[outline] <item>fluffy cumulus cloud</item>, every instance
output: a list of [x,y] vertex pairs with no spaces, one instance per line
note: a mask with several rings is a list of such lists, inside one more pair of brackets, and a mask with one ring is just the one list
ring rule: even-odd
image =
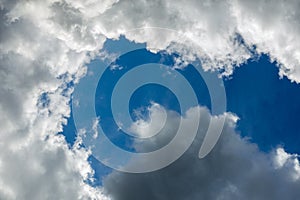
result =
[[[191,200],[202,199],[221,199],[219,200],[240,199],[246,200],[255,199],[259,200],[270,199],[297,199],[300,194],[299,188],[300,186],[300,166],[296,155],[291,155],[287,153],[280,147],[269,154],[262,153],[255,144],[250,143],[247,139],[241,137],[235,131],[235,126],[237,117],[229,113],[222,116],[213,117],[206,108],[200,108],[201,117],[200,128],[196,139],[189,150],[179,159],[169,166],[158,171],[145,174],[133,174],[114,172],[106,177],[104,184],[106,192],[112,195],[113,199],[119,200],[144,199],[172,199],[177,200],[187,199]],[[214,149],[208,156],[203,159],[198,159],[198,153],[209,123],[221,123],[221,117],[226,117],[225,125],[220,139]],[[152,145],[157,146],[164,141],[160,137],[160,140],[151,140]],[[195,120],[192,114],[185,118],[186,122]],[[185,128],[186,132],[190,131],[188,124]],[[143,148],[149,149],[149,145]],[[194,111],[199,108],[193,108]]]
[[[299,36],[300,31],[299,22],[299,9],[300,5],[298,0],[288,2],[276,1],[250,1],[246,0],[218,1],[192,1],[187,2],[177,1],[120,1],[114,5],[107,11],[95,18],[95,29],[111,38],[116,38],[120,34],[125,34],[127,38],[140,42],[147,42],[149,49],[164,49],[168,47],[173,50],[179,51],[183,54],[187,54],[189,58],[196,55],[202,58],[203,66],[207,69],[220,69],[224,70],[224,74],[231,74],[234,65],[238,65],[244,62],[255,54],[265,53],[270,55],[273,61],[277,61],[280,67],[280,76],[285,75],[293,81],[300,82],[300,77]],[[179,46],[173,43],[183,43],[185,47]],[[145,29],[139,29],[143,27],[148,27]]]
[[91,178],[93,171],[86,159],[90,153],[81,147],[79,138],[75,146],[69,147],[63,137],[57,134],[62,130],[62,123],[66,122],[65,117],[69,115],[69,97],[72,89],[67,86],[70,82],[75,81],[84,73],[83,63],[87,61],[87,52],[101,47],[101,38],[93,37],[87,32],[83,33],[84,26],[77,29],[74,23],[80,23],[81,19],[76,14],[76,9],[69,7],[63,8],[64,3],[58,2],[1,1],[0,8],[1,25],[0,68],[0,93],[1,97],[0,104],[0,127],[1,131],[0,138],[0,146],[1,150],[0,157],[0,199],[105,199],[100,188],[93,188],[86,183]]
[[[92,0],[88,1],[58,0],[32,1],[0,0],[1,31],[0,38],[0,130],[0,199],[105,199],[101,188],[94,188],[86,184],[94,172],[86,160],[90,152],[80,147],[80,137],[74,147],[68,147],[63,137],[58,135],[70,112],[68,104],[73,85],[85,74],[85,64],[99,52],[106,38],[117,38],[123,33],[128,39],[140,42],[146,42],[149,49],[168,49],[172,51],[178,51],[188,59],[192,59],[196,56],[200,57],[205,68],[222,70],[226,74],[230,74],[234,66],[244,62],[256,53],[266,53],[280,65],[280,75],[286,76],[292,81],[300,82],[299,1],[291,1],[287,3],[272,1],[204,1],[107,1]],[[157,185],[152,188],[148,187],[140,188],[136,195],[148,194],[152,198],[157,190],[157,198],[164,198],[164,195],[175,195],[185,198],[197,196],[227,198],[231,196],[243,197],[247,195],[259,198],[267,191],[271,191],[274,198],[286,192],[293,199],[294,192],[299,185],[296,159],[281,149],[271,155],[262,154],[252,145],[237,136],[229,125],[220,143],[212,155],[206,159],[199,161],[190,152],[175,165],[154,174],[131,177],[131,175],[113,174],[106,180],[107,191],[117,198],[124,193],[124,199],[130,197],[131,185],[143,184],[147,186],[149,180],[156,180]],[[173,193],[167,194],[159,189],[162,181],[166,181],[164,186],[176,189]],[[198,194],[187,189],[197,187]],[[182,187],[175,183],[180,182],[190,187]],[[213,188],[214,193],[206,191],[205,188]],[[269,163],[274,160],[278,162],[273,166]],[[183,165],[185,159],[191,165]],[[179,181],[171,181],[176,177]]]

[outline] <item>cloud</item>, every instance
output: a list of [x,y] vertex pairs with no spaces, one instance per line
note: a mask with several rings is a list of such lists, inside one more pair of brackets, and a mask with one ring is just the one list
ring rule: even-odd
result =
[[[299,61],[300,50],[299,27],[299,1],[290,1],[286,3],[272,1],[268,3],[243,1],[202,2],[196,1],[183,2],[179,1],[70,1],[51,0],[39,1],[20,1],[0,0],[1,31],[0,38],[0,97],[0,133],[0,199],[105,199],[100,188],[92,188],[86,182],[93,172],[87,161],[89,152],[78,146],[69,148],[64,139],[58,134],[70,113],[68,104],[72,90],[71,85],[77,82],[85,73],[84,65],[96,56],[107,38],[118,38],[122,33],[130,40],[147,43],[148,48],[176,50],[188,59],[200,57],[206,69],[223,69],[226,75],[232,73],[233,67],[247,61],[253,54],[254,49],[259,53],[267,53],[280,64],[280,74],[285,75],[292,81],[300,82]],[[266,156],[257,153],[253,146],[247,143],[244,148],[259,157],[252,160],[229,153],[222,169],[230,168],[230,162],[244,166],[247,162],[252,170],[240,175],[247,178],[247,173],[254,173],[255,160],[261,162],[266,176],[273,171],[266,167]],[[249,176],[243,184],[234,179],[232,185],[226,185],[222,194],[226,196],[232,194],[236,187],[249,189],[251,183]],[[296,191],[295,186],[298,182],[291,183],[288,178],[281,181],[288,186],[271,192],[275,195],[281,191]],[[226,175],[214,169],[210,174],[213,181],[215,190],[220,189],[217,177],[212,172],[224,177]],[[284,164],[276,170],[285,175],[291,170],[283,171],[293,165],[292,158],[287,158],[289,164]],[[173,186],[177,189],[174,194],[179,196],[187,193],[184,189]],[[234,136],[230,141],[235,145],[241,144],[239,136]],[[205,165],[199,169],[191,167],[196,171],[205,171]],[[237,167],[228,173],[235,177],[233,172],[238,171]],[[208,166],[214,159],[201,161],[206,161]],[[266,187],[273,189],[274,182]],[[175,176],[175,172],[171,170],[168,174]],[[204,188],[209,186],[201,185],[200,191]],[[107,181],[107,189],[112,190]],[[142,29],[132,30],[141,27],[149,27]],[[190,166],[180,165],[183,169]],[[115,191],[121,188],[116,185]],[[213,195],[208,192],[202,195]],[[253,191],[248,195],[256,195]],[[243,38],[245,43],[239,42]],[[251,154],[244,154],[252,158]],[[256,187],[259,191],[263,187]],[[274,177],[269,180],[278,180]]]
[[[220,123],[219,117],[211,116],[209,112],[206,108],[200,108],[201,115],[200,128],[196,139],[189,150],[179,159],[169,166],[158,171],[145,174],[133,174],[114,172],[106,177],[104,183],[105,192],[111,195],[114,200],[147,199],[187,199],[191,200],[198,199],[258,199],[296,199],[300,194],[299,190],[300,182],[300,166],[296,155],[291,155],[287,153],[280,147],[270,153],[264,153],[260,151],[256,145],[251,143],[245,138],[241,138],[235,130],[235,125],[237,120],[236,116],[229,113],[225,114],[226,120],[225,126],[219,141],[211,153],[206,157],[202,159],[198,159],[198,152],[209,123]],[[156,146],[163,142],[160,137],[160,140],[152,140],[152,145]],[[184,120],[191,121],[195,120],[192,114]],[[189,131],[189,125],[185,127],[187,134]],[[173,134],[170,131],[165,133]]]
[[[1,1],[0,6],[1,30],[0,63],[0,93],[1,97],[0,104],[0,127],[1,131],[0,138],[0,199],[106,199],[101,188],[94,188],[86,183],[93,176],[93,171],[87,160],[90,152],[80,147],[80,138],[73,147],[69,147],[64,138],[56,133],[62,131],[62,124],[66,123],[65,117],[69,116],[70,109],[68,104],[72,90],[68,85],[71,81],[76,82],[85,72],[83,65],[88,59],[87,52],[101,47],[101,44],[92,46],[87,43],[93,39],[84,37],[85,40],[80,40],[81,35],[76,35],[75,25],[59,24],[53,21],[66,18],[64,16],[53,18],[59,10],[59,4],[48,2],[41,3],[28,1]],[[62,31],[63,25],[70,30]],[[52,6],[57,6],[54,13]]]
[[142,119],[143,114],[142,114],[140,110],[135,110],[135,115],[138,117],[136,121],[131,125],[130,130],[134,135],[140,138],[149,138],[156,135],[163,127],[166,122],[167,118],[167,114],[164,109],[163,107],[156,103],[152,103],[151,107],[146,108],[149,113],[149,119],[147,120]]
[[268,53],[273,61],[275,60],[279,63],[281,76],[286,76],[293,81],[300,82],[300,56],[299,52],[300,44],[300,40],[297,36],[300,32],[299,19],[300,13],[299,11],[300,5],[299,1],[290,1],[287,3],[280,1],[249,1],[245,0],[243,1],[237,1],[237,3],[232,5],[234,12],[237,17],[237,27],[239,32],[248,44],[257,46],[256,47],[257,52],[262,53]]
[[245,62],[256,54],[264,53],[269,54],[273,61],[278,61],[281,76],[287,76],[290,80],[300,82],[300,50],[300,40],[298,36],[300,32],[299,19],[299,2],[295,0],[287,2],[275,1],[250,1],[246,0],[218,1],[195,1],[186,2],[178,1],[154,1],[150,2],[146,1],[135,2],[131,1],[120,1],[116,3],[108,10],[95,18],[95,29],[107,36],[111,38],[117,38],[120,34],[124,34],[128,38],[135,41],[147,43],[148,48],[153,49],[170,49],[179,51],[182,55],[187,54],[189,58],[195,55],[200,57],[203,64],[206,69],[222,69],[226,75],[231,74],[234,66]]

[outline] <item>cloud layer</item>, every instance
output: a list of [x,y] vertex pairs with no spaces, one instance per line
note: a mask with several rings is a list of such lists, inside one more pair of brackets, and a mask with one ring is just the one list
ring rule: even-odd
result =
[[[1,21],[0,72],[0,94],[1,98],[0,105],[0,126],[1,132],[0,141],[0,199],[104,199],[101,189],[92,188],[86,182],[94,172],[87,161],[89,152],[81,148],[79,139],[74,147],[69,148],[65,140],[61,135],[56,134],[62,130],[62,123],[66,122],[65,118],[70,112],[68,103],[72,89],[67,86],[72,81],[76,81],[84,72],[83,64],[86,60],[87,49],[93,50],[97,47],[89,49],[88,38],[83,42],[75,36],[74,27],[56,22],[59,9],[59,3],[49,2],[40,3],[34,2],[1,1],[0,12]],[[62,25],[71,32],[66,33],[61,29]],[[75,20],[71,15],[70,20]]]
[[[299,67],[300,61],[299,42],[299,2],[295,0],[287,3],[280,1],[239,1],[235,0],[231,1],[195,1],[197,0],[186,3],[181,1],[141,1],[137,2],[133,1],[121,1],[117,3],[105,12],[97,17],[94,22],[96,30],[112,38],[117,38],[119,34],[125,34],[127,38],[140,42],[147,42],[148,48],[159,49],[164,49],[171,45],[171,49],[175,49],[184,54],[200,56],[206,69],[220,69],[225,70],[225,74],[232,74],[233,65],[238,65],[244,62],[255,54],[265,53],[270,55],[273,61],[277,61],[280,66],[280,75],[284,75],[293,81],[300,82],[300,76]],[[173,44],[178,43],[184,44],[186,48]],[[138,29],[136,28],[149,27],[145,29]]]

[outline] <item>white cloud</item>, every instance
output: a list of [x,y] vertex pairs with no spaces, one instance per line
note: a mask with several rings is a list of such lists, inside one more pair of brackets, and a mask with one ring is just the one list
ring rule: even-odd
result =
[[141,113],[141,111],[137,110],[135,112],[138,118],[131,126],[129,129],[134,135],[140,138],[148,138],[154,136],[161,131],[161,130],[166,122],[167,118],[167,114],[163,107],[156,103],[151,103],[153,104],[149,107],[147,109],[149,113],[149,118],[145,120],[140,117],[144,114]]
[[300,14],[299,10],[300,4],[297,0],[287,2],[277,1],[249,1],[245,0],[243,1],[238,1],[234,4],[233,9],[236,16],[238,30],[248,44],[255,45],[257,46],[257,51],[261,53],[267,53],[271,56],[272,60],[276,60],[280,65],[280,76],[286,76],[293,81],[300,82],[300,40],[298,36],[300,33],[299,19]]
[[[300,194],[298,189],[300,185],[300,165],[296,155],[287,154],[282,148],[277,148],[274,152],[268,153],[261,152],[256,145],[251,143],[246,139],[241,137],[236,133],[235,128],[237,117],[229,113],[225,114],[226,118],[226,123],[219,141],[211,153],[206,157],[202,159],[198,159],[198,152],[209,123],[220,123],[219,117],[211,116],[208,110],[204,108],[200,108],[201,115],[200,128],[196,139],[189,150],[179,159],[169,166],[163,169],[147,174],[133,174],[114,172],[106,177],[104,183],[104,187],[107,193],[111,194],[113,199],[117,200],[142,199],[187,199],[191,200],[202,199],[220,199],[224,200],[235,199],[255,199],[259,200],[268,199],[296,199]],[[151,146],[160,146],[160,143],[167,142],[162,139],[171,139],[166,136],[164,138],[154,139],[151,140],[149,146],[138,146],[139,150],[147,150]],[[185,130],[188,135],[190,129],[187,122],[195,120],[193,115],[189,115],[184,119],[186,123]],[[172,135],[171,131],[163,133]],[[194,111],[199,108],[193,108]]]
[[93,120],[93,123],[92,128],[94,133],[93,138],[96,139],[97,138],[99,133],[98,132],[98,128],[100,120],[100,119],[98,116],[97,118]]
[[[265,53],[270,55],[272,59],[277,61],[280,65],[280,75],[284,75],[293,81],[300,82],[300,53],[299,49],[300,42],[298,36],[300,32],[299,19],[299,0],[286,2],[278,1],[250,1],[246,0],[218,1],[194,1],[186,2],[178,1],[120,1],[114,5],[104,13],[94,19],[95,29],[109,37],[116,38],[121,34],[125,34],[127,38],[140,42],[146,42],[149,49],[165,49],[173,42],[186,45],[185,49],[177,45],[170,45],[182,53],[194,54],[202,58],[205,68],[210,69],[224,69],[226,74],[232,73],[233,65],[238,65],[244,62],[252,56],[255,44],[257,53]],[[239,44],[239,35],[243,38],[246,44]],[[147,27],[144,29],[138,29],[136,28]]]
[[[82,35],[78,31],[71,18],[69,25],[62,22],[67,16],[57,16],[60,4],[55,3],[50,7],[53,2],[13,1],[1,1],[0,12],[1,21],[0,72],[0,114],[0,126],[1,132],[0,141],[0,199],[105,199],[101,188],[93,188],[85,182],[92,177],[93,171],[87,160],[90,153],[77,144],[70,149],[65,140],[61,135],[56,134],[62,130],[62,123],[66,122],[65,117],[70,114],[69,103],[72,88],[67,88],[67,83],[71,81],[77,81],[85,72],[83,65],[89,59],[86,55],[88,51],[93,51],[101,48],[102,43],[92,42],[100,39],[91,35],[84,35],[84,27],[79,31]],[[39,96],[44,93],[44,99]],[[62,15],[67,15],[63,11]]]

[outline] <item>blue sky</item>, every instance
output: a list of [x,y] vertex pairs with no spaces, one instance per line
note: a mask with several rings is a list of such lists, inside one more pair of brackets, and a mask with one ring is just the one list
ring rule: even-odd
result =
[[[234,113],[240,118],[237,124],[237,129],[241,136],[249,137],[250,141],[258,145],[259,149],[263,151],[268,152],[279,146],[283,146],[288,152],[295,153],[300,153],[300,129],[297,116],[300,112],[300,89],[299,85],[292,83],[285,77],[280,79],[278,75],[278,68],[275,63],[271,63],[268,55],[262,55],[256,60],[250,60],[245,64],[235,69],[234,73],[229,77],[223,78],[225,86],[227,98],[227,111]],[[132,119],[136,119],[133,110],[149,106],[151,101],[161,104],[170,110],[174,110],[180,113],[180,106],[175,96],[168,88],[155,84],[150,84],[142,86],[134,92],[130,100],[129,108]],[[100,102],[95,108],[99,115],[104,119],[100,124],[105,127],[108,137],[117,145],[129,151],[134,151],[131,146],[132,141],[132,137],[116,130],[119,129],[113,120],[112,114],[107,105],[110,100],[108,98],[106,103]],[[197,74],[192,66],[188,66],[183,70],[179,70],[183,75],[191,80],[193,88],[196,92],[199,105],[205,106],[211,109],[210,97],[204,81]],[[133,66],[142,64],[149,61],[154,62],[161,60],[161,54],[151,53],[145,49],[141,49],[122,57],[117,63],[121,66]],[[127,70],[112,70],[108,69],[105,76],[106,80],[100,80],[96,94],[96,100],[103,96],[112,91],[113,82],[117,81]],[[126,50],[136,47],[144,48],[144,44],[137,44],[128,41],[122,36],[121,39],[116,41],[108,40],[105,45],[107,51],[112,52],[122,51],[122,47]],[[94,184],[102,184],[101,179],[106,175],[110,173],[111,169],[105,166],[93,157],[89,157],[95,172],[96,180]],[[72,114],[64,128],[63,133],[70,144],[75,140],[76,134],[76,130],[72,116]],[[172,66],[174,63],[171,58],[164,58],[164,64]],[[149,114],[145,108],[142,113],[145,120]],[[90,67],[97,67],[97,60],[91,62]],[[101,83],[111,84],[104,87]]]
[[231,78],[225,81],[228,106],[228,110],[237,114],[240,118],[238,125],[238,129],[242,136],[250,137],[253,142],[258,144],[260,149],[266,151],[281,145],[290,152],[295,153],[300,153],[300,128],[299,123],[300,103],[300,86],[295,83],[291,83],[285,76],[280,80],[278,73],[278,68],[275,63],[270,63],[270,59],[267,55],[263,55],[256,61],[250,61],[239,68],[236,68]]
[[[228,0],[224,1],[174,0],[137,1],[131,0],[93,0],[85,1],[73,0],[49,1],[0,0],[1,35],[0,60],[0,199],[16,199],[33,200],[48,199],[145,200],[220,199],[265,200],[300,199],[300,130],[298,121],[300,112],[300,1]],[[217,71],[229,77],[219,78]],[[184,67],[186,61],[196,60]],[[119,60],[106,69],[119,56]],[[214,73],[203,71],[211,69]]]

